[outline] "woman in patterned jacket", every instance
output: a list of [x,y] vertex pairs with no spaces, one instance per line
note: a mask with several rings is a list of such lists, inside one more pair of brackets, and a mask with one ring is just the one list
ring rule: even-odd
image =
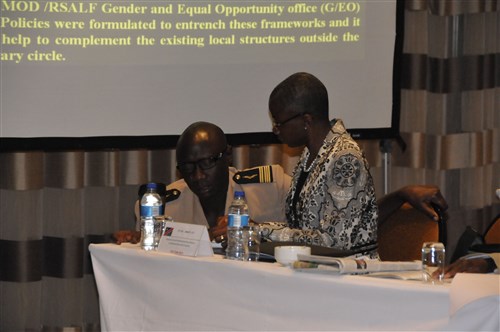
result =
[[292,183],[286,202],[286,215],[288,223],[286,227],[263,228],[263,235],[274,241],[291,241],[340,249],[360,251],[374,258],[378,257],[376,248],[377,236],[378,210],[373,181],[369,171],[369,167],[361,149],[348,133],[341,119],[330,120],[328,94],[325,86],[314,76],[308,73],[295,73],[276,86],[269,97],[269,109],[273,122],[273,132],[283,142],[291,147],[305,146],[298,163],[294,169]]

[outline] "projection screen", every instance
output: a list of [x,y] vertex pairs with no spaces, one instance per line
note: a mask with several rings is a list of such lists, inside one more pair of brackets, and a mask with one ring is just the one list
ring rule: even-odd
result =
[[210,0],[181,1],[1,1],[1,84],[0,135],[4,149],[59,146],[66,144],[80,146],[88,144],[107,147],[143,144],[147,146],[162,144],[171,145],[186,126],[193,122],[202,120],[217,123],[227,133],[245,143],[273,142],[267,104],[269,94],[275,85],[293,73],[301,71],[310,72],[324,82],[329,92],[331,118],[342,118],[355,138],[386,138],[398,133],[399,101],[397,66],[401,23],[397,22],[399,4],[394,0],[338,1],[217,1]]

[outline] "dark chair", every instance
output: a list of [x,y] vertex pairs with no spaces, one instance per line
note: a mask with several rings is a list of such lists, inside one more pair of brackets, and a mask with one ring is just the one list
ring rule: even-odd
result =
[[430,218],[422,212],[413,208],[410,204],[406,203],[390,216],[378,229],[378,251],[381,259],[385,261],[409,261],[421,259],[421,250],[423,242],[441,242],[446,245],[446,224],[440,213],[439,214],[441,219],[437,222]]
[[498,215],[492,222],[488,227],[484,235],[484,240],[485,244],[500,244],[500,215]]
[[471,248],[475,246],[482,245],[484,244],[484,239],[482,235],[470,226],[466,226],[465,230],[462,233],[457,242],[456,248],[451,257],[450,262],[451,263],[455,262],[459,258],[471,253]]
[[500,252],[500,214],[492,221],[484,233],[485,234],[481,234],[468,225],[461,235],[457,243],[457,245],[450,261],[451,264],[461,257],[473,253],[481,252],[483,253]]

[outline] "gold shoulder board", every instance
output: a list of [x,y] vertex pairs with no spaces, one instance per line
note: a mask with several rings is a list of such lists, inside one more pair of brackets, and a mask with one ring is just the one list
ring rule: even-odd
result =
[[273,182],[272,166],[268,165],[269,166],[262,166],[256,167],[238,172],[233,176],[233,180],[238,184],[259,183],[269,183]]

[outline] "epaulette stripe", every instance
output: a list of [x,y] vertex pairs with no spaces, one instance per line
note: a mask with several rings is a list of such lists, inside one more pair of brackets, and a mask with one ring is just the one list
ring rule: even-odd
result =
[[233,180],[237,183],[241,184],[260,183],[269,183],[273,182],[273,175],[272,166],[262,166],[256,167],[242,171],[238,172],[233,176]]
[[260,167],[259,169],[259,173],[261,181],[262,182],[269,183],[270,181],[270,166],[266,166],[268,167]]

